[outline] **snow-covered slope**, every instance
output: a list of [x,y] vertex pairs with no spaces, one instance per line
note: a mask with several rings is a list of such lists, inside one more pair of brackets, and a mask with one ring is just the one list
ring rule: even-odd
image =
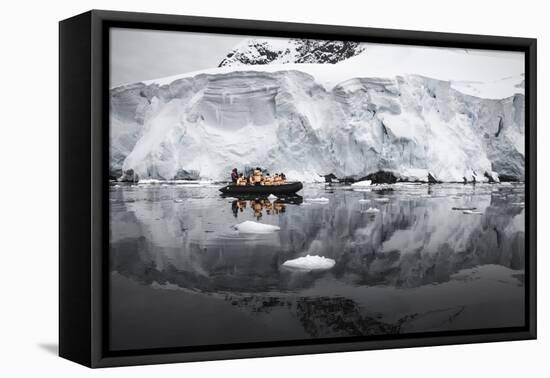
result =
[[[524,100],[521,94],[499,99],[484,99],[467,95],[454,89],[451,82],[413,75],[399,76],[393,79],[354,77],[330,86],[316,76],[297,70],[271,71],[263,65],[248,71],[222,68],[207,73],[183,76],[160,86],[157,82],[135,84],[111,89],[111,170],[114,175],[131,168],[142,178],[170,179],[197,170],[203,178],[226,179],[231,168],[264,167],[273,172],[283,171],[291,179],[312,180],[319,174],[354,175],[359,177],[381,170],[391,171],[404,178],[421,178],[429,172],[440,181],[460,181],[494,171],[502,177],[524,179]],[[333,80],[357,56],[335,65],[309,64],[284,64],[277,67],[291,68],[297,66],[313,70],[320,66],[339,68],[324,74]]]
[[220,74],[241,71],[275,72],[286,70],[294,70],[306,73],[314,77],[316,81],[328,90],[332,90],[337,85],[349,79],[360,77],[371,77],[392,78],[413,74],[451,82],[451,86],[463,93],[483,98],[500,99],[524,93],[524,66],[522,53],[511,53],[501,56],[481,51],[471,52],[455,49],[446,49],[426,47],[375,44],[362,44],[352,49],[356,54],[344,59],[344,55],[330,55],[337,59],[343,59],[335,64],[325,64],[321,61],[307,63],[302,55],[294,53],[285,53],[281,45],[290,44],[285,40],[270,40],[271,48],[280,53],[266,64],[260,64],[262,59],[255,60],[249,57],[252,53],[248,50],[246,41],[234,50],[246,56],[248,64],[238,61],[214,68],[146,81],[143,84],[167,85],[179,79],[194,77],[200,74]]
[[256,38],[244,41],[237,46],[220,62],[219,67],[232,67],[256,65],[296,63],[311,63],[334,64],[361,53],[365,50],[364,44],[348,41],[330,41],[303,39],[289,39],[281,38],[259,39]]

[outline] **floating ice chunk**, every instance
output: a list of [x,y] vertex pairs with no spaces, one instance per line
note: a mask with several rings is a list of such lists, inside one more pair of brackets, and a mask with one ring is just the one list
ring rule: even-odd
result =
[[115,185],[112,187],[116,188],[120,188],[122,186],[118,185]]
[[184,201],[183,199],[179,198],[173,200],[175,201],[173,202],[178,203],[183,203]]
[[264,224],[252,221],[245,221],[241,223],[233,226],[238,232],[245,233],[255,233],[262,234],[275,232],[280,230],[279,226],[270,225],[268,224]]
[[394,189],[392,185],[388,184],[378,184],[372,188],[373,190],[378,191],[393,191]]
[[381,211],[379,209],[370,207],[370,208],[364,211],[366,213],[371,214],[375,214]]
[[321,256],[315,255],[308,255],[304,257],[297,258],[292,260],[288,260],[283,263],[283,266],[290,268],[304,270],[324,270],[331,269],[335,264],[335,260]]
[[272,194],[270,194],[267,198],[271,200],[275,200],[279,198],[278,197]]
[[361,199],[360,198],[359,203],[369,203],[370,201],[370,199]]
[[157,179],[143,179],[139,180],[138,184],[141,185],[155,184],[159,184],[161,181]]
[[380,202],[389,202],[389,198],[376,198],[375,201]]
[[480,215],[484,213],[480,211],[469,210],[465,210],[464,209],[463,214]]
[[325,204],[329,202],[329,199],[324,197],[320,197],[316,198],[308,198],[306,201],[317,203]]
[[371,180],[362,180],[364,181],[359,181],[352,184],[351,185],[352,188],[362,188],[371,186],[372,182]]
[[525,206],[525,203],[523,202],[515,202],[513,203],[512,204],[512,205],[517,206]]
[[490,172],[486,172],[486,175],[490,177],[492,181],[496,183],[500,183],[500,181],[498,173],[493,171],[488,171]]

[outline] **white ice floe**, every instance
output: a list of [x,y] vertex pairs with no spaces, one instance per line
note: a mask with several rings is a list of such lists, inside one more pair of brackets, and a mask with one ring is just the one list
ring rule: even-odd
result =
[[362,188],[371,186],[372,182],[371,180],[362,180],[364,181],[359,181],[352,184],[351,183],[351,187],[356,188]]
[[322,270],[331,269],[335,264],[335,260],[321,256],[308,254],[304,257],[300,257],[292,260],[288,260],[283,263],[283,266],[290,268],[304,270]]
[[389,198],[376,198],[375,201],[380,202],[389,202]]
[[480,215],[484,213],[480,211],[470,210],[465,210],[464,209],[463,214]]
[[185,201],[183,199],[177,198],[179,199],[174,199],[174,202],[177,203],[182,203]]
[[393,190],[393,188],[394,184],[378,184],[373,186],[372,190],[376,191]]
[[376,208],[372,208],[372,207],[364,211],[366,213],[371,214],[375,214],[379,212],[380,212],[380,210]]
[[279,226],[270,225],[268,224],[264,224],[252,221],[244,221],[244,222],[237,224],[233,226],[238,232],[245,233],[253,233],[262,234],[275,232],[280,230]]
[[361,199],[360,198],[359,203],[369,203],[370,201],[370,199]]
[[512,205],[517,206],[525,206],[525,203],[523,202],[514,202],[516,203],[512,203]]
[[161,183],[161,180],[155,179],[140,179],[138,183],[140,185],[158,184]]
[[268,199],[273,200],[279,199],[278,198],[278,197],[272,194],[271,193],[268,197]]
[[329,199],[324,197],[320,197],[316,198],[309,198],[305,200],[314,203],[318,203],[325,204],[329,202]]

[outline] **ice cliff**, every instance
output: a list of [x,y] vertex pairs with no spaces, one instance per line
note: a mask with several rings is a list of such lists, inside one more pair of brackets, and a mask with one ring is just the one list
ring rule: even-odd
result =
[[[293,69],[273,71],[252,70],[191,74],[162,85],[156,82],[132,84],[111,89],[110,109],[111,135],[111,175],[119,177],[123,171],[131,169],[141,177],[163,179],[184,178],[192,172],[209,179],[227,179],[230,169],[262,166],[273,172],[283,171],[291,179],[312,180],[326,174],[362,177],[378,171],[390,171],[402,179],[426,181],[429,173],[439,181],[479,180],[487,176],[509,180],[522,180],[524,176],[524,97],[521,93],[500,99],[486,99],[467,95],[453,88],[451,82],[414,75],[397,76],[393,79],[358,77],[345,80],[329,89],[313,75]],[[276,66],[293,68],[291,64]]]

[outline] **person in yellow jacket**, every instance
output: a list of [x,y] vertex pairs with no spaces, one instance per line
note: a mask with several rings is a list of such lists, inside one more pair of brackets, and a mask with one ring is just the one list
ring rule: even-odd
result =
[[251,184],[254,185],[262,185],[263,181],[263,177],[261,169],[257,167],[253,172],[253,174],[251,177]]
[[240,173],[238,178],[236,182],[236,185],[241,186],[245,186],[247,184],[247,180],[246,179],[243,175],[244,174]]
[[270,173],[266,173],[266,177],[265,175],[263,182],[263,185],[269,186],[273,185],[273,178],[268,174]]

